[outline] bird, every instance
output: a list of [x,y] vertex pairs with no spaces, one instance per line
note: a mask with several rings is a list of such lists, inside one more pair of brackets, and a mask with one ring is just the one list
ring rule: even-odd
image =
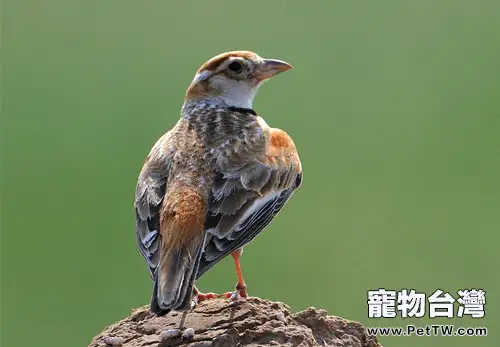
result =
[[194,283],[222,259],[231,254],[236,270],[237,283],[234,291],[221,294],[232,301],[249,297],[242,273],[240,259],[243,248],[264,230],[302,184],[302,166],[294,141],[284,130],[272,127],[251,107],[260,86],[272,77],[291,69],[293,65],[281,60],[263,58],[253,51],[231,51],[214,56],[200,66],[187,89],[177,123],[154,144],[147,157],[138,176],[135,193],[136,238],[139,251],[146,261],[154,285],[149,308],[158,317],[173,311],[188,311],[196,306],[198,302],[222,296],[214,293],[201,293]]

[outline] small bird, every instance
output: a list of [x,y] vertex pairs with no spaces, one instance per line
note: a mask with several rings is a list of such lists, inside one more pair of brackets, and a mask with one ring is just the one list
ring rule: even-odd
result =
[[195,286],[195,281],[226,256],[232,255],[237,272],[237,284],[235,290],[221,295],[234,300],[247,297],[246,285],[241,271],[240,258],[243,247],[254,239],[272,220],[302,183],[302,166],[293,140],[285,131],[270,127],[251,107],[258,88],[269,78],[292,68],[290,64],[279,60],[263,58],[251,51],[231,51],[213,57],[199,68],[187,90],[178,123],[154,144],[139,174],[135,196],[136,234],[139,251],[147,262],[154,285],[150,308],[155,315],[164,315],[171,311],[187,311],[202,300],[221,297],[215,293],[202,294]]

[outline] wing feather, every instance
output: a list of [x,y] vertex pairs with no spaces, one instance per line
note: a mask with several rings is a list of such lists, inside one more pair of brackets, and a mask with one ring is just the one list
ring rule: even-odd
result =
[[153,148],[144,165],[138,178],[135,197],[136,233],[137,244],[140,252],[146,261],[149,268],[150,274],[152,278],[157,267],[160,259],[160,247],[161,243],[160,228],[160,212],[162,203],[165,195],[170,167],[170,159],[164,152],[165,143],[168,139],[168,132],[157,143]]
[[244,158],[245,152],[241,152],[236,160],[220,160],[216,179],[213,186],[209,204],[209,212],[206,220],[205,227],[207,234],[204,251],[200,259],[197,278],[201,277],[205,273],[221,259],[252,241],[271,221],[283,207],[300,185],[302,180],[302,172],[301,163],[292,140],[283,130],[267,128],[265,136],[266,144],[264,155]]

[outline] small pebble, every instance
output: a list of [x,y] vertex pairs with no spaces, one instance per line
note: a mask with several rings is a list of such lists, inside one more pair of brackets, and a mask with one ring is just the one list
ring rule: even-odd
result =
[[284,323],[286,322],[285,315],[283,312],[279,312],[276,316],[277,316],[277,319]]
[[161,341],[165,341],[169,339],[181,336],[181,331],[178,329],[170,329],[168,330],[162,331],[159,336]]
[[110,346],[122,346],[124,341],[123,338],[119,337],[111,337],[109,336],[104,339],[104,341],[105,343]]
[[189,340],[193,338],[195,334],[195,330],[192,328],[187,328],[182,335],[183,339]]

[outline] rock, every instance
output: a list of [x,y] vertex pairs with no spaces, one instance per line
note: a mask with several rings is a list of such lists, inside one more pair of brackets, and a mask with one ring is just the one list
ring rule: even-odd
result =
[[232,303],[222,299],[216,299],[202,302],[193,311],[186,313],[172,312],[160,318],[150,313],[148,306],[134,310],[130,316],[106,328],[93,339],[89,347],[109,347],[110,335],[124,347],[167,347],[171,346],[202,347],[233,347],[238,346],[255,347],[266,346],[309,347],[329,346],[358,347],[381,347],[375,336],[368,336],[364,327],[361,323],[349,321],[339,317],[329,316],[325,310],[311,308],[297,313],[291,313],[289,307],[283,304],[257,298],[250,298]]

